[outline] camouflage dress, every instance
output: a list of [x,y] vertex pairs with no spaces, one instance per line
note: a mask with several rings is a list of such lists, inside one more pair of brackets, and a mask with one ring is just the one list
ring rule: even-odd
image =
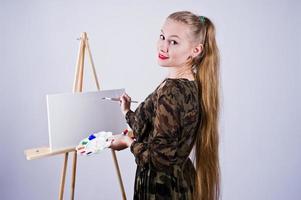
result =
[[133,142],[130,148],[135,157],[137,165],[134,190],[134,200],[140,200],[162,199],[183,200],[192,199],[192,195],[194,188],[195,169],[189,157],[189,155],[193,147],[197,128],[200,121],[200,113],[197,82],[186,79],[173,79],[167,78],[160,84],[158,88],[141,103],[136,110],[127,112],[126,117],[127,122],[133,130],[136,141]]

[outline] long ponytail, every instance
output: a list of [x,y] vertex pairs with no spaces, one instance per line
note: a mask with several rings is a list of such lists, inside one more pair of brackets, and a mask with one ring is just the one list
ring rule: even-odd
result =
[[214,26],[208,18],[205,18],[205,22],[206,32],[204,39],[203,51],[198,66],[196,66],[197,78],[200,90],[200,94],[202,113],[202,120],[199,132],[196,137],[196,144],[195,153],[197,177],[196,180],[196,195],[201,196],[201,200],[215,200],[219,198],[220,184],[220,173],[218,151],[219,151],[218,146],[219,142],[218,131],[219,109],[219,57],[215,37],[215,31]]
[[219,199],[220,193],[220,172],[218,151],[219,141],[218,131],[219,111],[219,53],[215,38],[215,28],[211,20],[205,17],[196,15],[187,11],[182,11],[171,14],[168,18],[178,21],[191,26],[193,35],[203,44],[203,49],[200,55],[191,60],[191,65],[195,71],[199,89],[201,112],[202,120],[196,137],[195,146],[195,156],[196,174],[194,196],[194,200],[215,200]]

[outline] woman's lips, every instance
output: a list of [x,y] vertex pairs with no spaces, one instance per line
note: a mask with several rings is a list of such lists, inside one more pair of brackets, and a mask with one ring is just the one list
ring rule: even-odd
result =
[[163,60],[164,60],[169,58],[161,54],[160,53],[158,57]]

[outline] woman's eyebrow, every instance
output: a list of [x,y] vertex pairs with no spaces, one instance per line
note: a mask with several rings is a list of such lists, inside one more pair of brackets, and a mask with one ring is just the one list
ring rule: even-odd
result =
[[[177,35],[171,35],[168,37],[175,37],[180,39],[181,38]],[[161,32],[164,34],[163,30],[161,28]]]

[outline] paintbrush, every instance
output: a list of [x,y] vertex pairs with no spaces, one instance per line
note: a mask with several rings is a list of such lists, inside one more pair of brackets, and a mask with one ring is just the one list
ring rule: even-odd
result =
[[[119,101],[120,103],[120,99],[118,98],[117,98],[103,97],[102,100],[108,100],[115,101]],[[138,103],[138,101],[129,101],[132,103]]]

